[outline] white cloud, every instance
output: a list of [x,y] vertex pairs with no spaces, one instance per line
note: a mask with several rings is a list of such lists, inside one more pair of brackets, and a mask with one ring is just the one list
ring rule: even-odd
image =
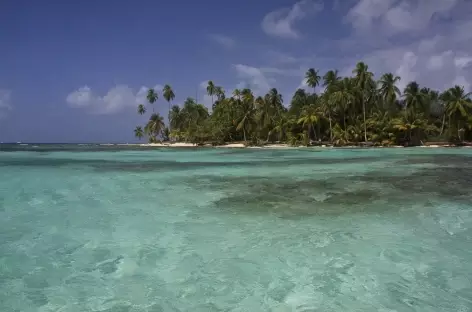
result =
[[469,82],[472,80],[468,80],[463,76],[456,76],[452,82],[451,86],[452,85],[456,85],[463,86],[466,91],[470,91],[471,90],[471,86],[472,84]]
[[[105,95],[101,96],[94,93],[90,87],[84,86],[70,93],[66,98],[66,102],[72,107],[85,109],[91,113],[96,114],[113,114],[128,108],[135,108],[137,104],[144,104],[147,102],[146,97],[148,87],[143,86],[135,93],[132,88],[125,85],[119,85],[110,89]],[[158,92],[162,90],[162,85],[157,85],[153,88]]]
[[231,37],[219,34],[210,34],[209,37],[210,39],[227,49],[231,49],[235,47],[236,45],[236,41],[232,38]]
[[269,13],[264,17],[261,25],[264,32],[269,35],[287,38],[299,38],[301,34],[294,28],[294,24],[309,15],[321,11],[324,5],[320,2],[309,0],[303,0],[296,3],[290,8],[283,8]]
[[297,87],[296,90],[299,89],[310,90],[308,91],[312,92],[312,88],[308,86],[307,82],[308,81],[304,78]]
[[269,77],[259,68],[241,64],[233,65],[239,79],[241,79],[238,85],[238,88],[251,88],[255,95],[260,95],[265,94],[270,88],[276,82],[274,78]]
[[[433,49],[424,49],[425,43],[421,41],[416,43],[404,46],[400,46],[389,49],[381,49],[366,53],[363,57],[356,59],[353,58],[351,64],[340,73],[344,75],[352,71],[356,62],[360,59],[369,65],[369,69],[374,72],[377,79],[384,73],[391,72],[401,77],[401,81],[398,85],[402,90],[409,81],[416,81],[422,85],[432,88],[441,90],[451,87],[458,82],[467,89],[472,81],[472,74],[468,66],[472,65],[472,54],[462,51],[448,50],[455,45],[451,44],[443,46],[443,50],[438,46]],[[429,42],[425,44],[430,46],[430,39],[424,39]]]
[[211,80],[205,80],[203,81],[199,84],[199,86],[200,88],[206,90],[206,89],[208,85],[208,82]]
[[343,39],[341,45],[345,48],[349,46],[352,54],[345,57],[352,62],[347,69],[341,70],[342,75],[350,72],[356,63],[361,60],[367,63],[371,71],[375,73],[378,79],[384,72],[391,72],[402,77],[399,87],[403,88],[408,82],[415,80],[423,86],[441,90],[448,88],[457,83],[469,89],[472,81],[472,72],[469,68],[472,64],[472,36],[470,30],[472,23],[469,18],[472,8],[472,2],[468,0],[356,0],[356,4],[349,10],[345,18],[352,26],[354,31],[351,36]]
[[468,66],[472,64],[472,56],[459,56],[454,59],[454,62],[455,66],[461,69],[463,69]]
[[447,15],[458,3],[469,0],[367,0],[359,0],[349,11],[346,17],[346,21],[350,22],[357,31],[362,32],[393,35],[402,33],[413,34],[427,29],[434,21],[434,20]]

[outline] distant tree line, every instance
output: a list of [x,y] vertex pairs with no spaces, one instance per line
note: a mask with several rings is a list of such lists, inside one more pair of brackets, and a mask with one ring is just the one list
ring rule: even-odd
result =
[[[147,96],[148,103],[153,109],[149,120],[144,127],[136,126],[135,135],[140,139],[146,136],[150,142],[155,142],[159,139],[199,143],[205,142],[218,144],[240,141],[255,145],[271,142],[286,142],[293,145],[327,144],[342,145],[354,145],[368,142],[375,145],[417,145],[426,140],[437,141],[461,142],[472,139],[472,99],[462,86],[454,86],[446,90],[440,91],[421,86],[415,81],[409,82],[402,91],[397,85],[401,78],[391,73],[385,73],[377,80],[364,62],[358,62],[351,77],[341,77],[336,70],[330,70],[321,77],[320,72],[312,68],[307,71],[305,77],[307,84],[314,92],[308,92],[303,89],[296,90],[287,106],[283,105],[283,97],[275,87],[263,96],[255,96],[249,88],[233,90],[230,94],[209,80],[206,91],[213,101],[211,114],[204,105],[198,103],[192,98],[187,98],[182,106],[170,104],[175,97],[172,87],[167,84],[161,92],[169,107],[168,126],[164,125],[164,118],[154,111],[154,106],[160,96],[153,88],[149,90]],[[136,111],[143,116],[148,109],[141,103]],[[322,87],[322,91],[317,94],[316,87]]]

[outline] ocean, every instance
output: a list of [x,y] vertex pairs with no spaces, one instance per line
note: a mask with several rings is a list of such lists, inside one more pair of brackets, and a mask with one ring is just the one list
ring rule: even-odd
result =
[[75,145],[31,145],[1,145],[0,150],[0,311],[125,312],[190,311],[194,312],[241,311],[364,311],[391,312],[472,311],[472,149],[412,148],[347,149],[313,148],[289,149],[165,148],[158,149],[127,146]]

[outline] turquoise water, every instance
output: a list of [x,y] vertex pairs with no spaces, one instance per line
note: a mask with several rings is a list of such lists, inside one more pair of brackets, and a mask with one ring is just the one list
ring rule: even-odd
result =
[[104,312],[171,311],[211,312],[216,311],[381,311],[472,311],[472,149],[308,149],[292,150],[168,149],[144,150],[116,147],[39,147],[12,148],[0,154],[0,311],[100,311]]

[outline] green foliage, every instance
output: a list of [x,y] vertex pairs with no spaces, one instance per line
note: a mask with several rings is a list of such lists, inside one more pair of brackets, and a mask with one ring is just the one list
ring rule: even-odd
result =
[[[187,98],[182,105],[169,106],[169,128],[165,127],[162,116],[154,113],[141,132],[135,130],[135,135],[140,139],[144,134],[154,141],[159,138],[197,143],[221,144],[227,142],[244,141],[246,145],[258,146],[270,142],[285,142],[294,146],[315,144],[388,146],[397,144],[416,145],[429,139],[459,141],[472,140],[472,101],[462,86],[455,86],[441,93],[421,86],[416,82],[409,82],[403,91],[397,86],[401,78],[390,73],[384,73],[377,82],[365,63],[359,61],[350,77],[340,77],[336,70],[330,70],[321,77],[316,69],[309,69],[305,75],[306,82],[313,92],[302,89],[296,90],[287,107],[283,103],[283,98],[275,87],[264,94],[255,94],[249,89],[236,89],[227,96],[223,88],[209,81],[206,90],[212,101],[211,114],[204,105],[196,103],[195,99]],[[176,97],[170,85],[165,85],[162,95],[169,103]],[[149,104],[155,103],[159,95],[151,88],[146,96]],[[141,104],[138,108],[138,114],[146,114],[146,108]],[[320,84],[324,88],[321,92],[315,93]]]

